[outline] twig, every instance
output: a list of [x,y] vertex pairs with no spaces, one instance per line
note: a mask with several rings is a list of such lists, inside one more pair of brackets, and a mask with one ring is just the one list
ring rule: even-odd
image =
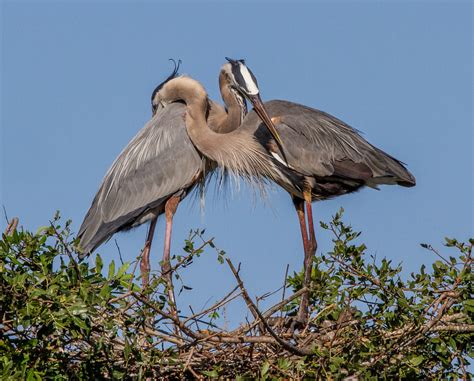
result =
[[451,263],[439,253],[439,251],[435,249],[432,245],[427,245],[422,247],[425,247],[430,251],[434,253],[436,255],[446,263],[450,266],[451,266]]
[[251,299],[248,295],[246,289],[245,289],[238,273],[229,258],[225,258],[234,275],[241,289],[244,298],[247,303],[251,306],[255,313],[261,321],[264,327],[277,342],[291,353],[301,356],[312,354],[312,350],[301,349],[295,346],[280,338],[270,327],[263,316],[257,308]]
[[[290,296],[286,299],[280,302],[263,313],[263,316],[267,319],[273,315],[273,314],[282,309],[282,308],[293,300],[299,297],[308,290],[304,286],[303,288],[299,290],[292,295]],[[259,320],[255,321],[237,329],[233,332],[248,332],[253,328],[259,323]]]
[[137,257],[136,256],[135,263],[133,269],[131,273],[131,275],[129,283],[129,288],[128,286],[129,291],[131,290],[133,286],[133,282],[135,277],[136,270],[138,266],[138,262],[139,263],[142,256],[143,251],[143,249]]
[[112,304],[120,300],[127,298],[133,294],[130,290],[129,292],[123,294],[117,297],[113,298],[108,301],[108,304]]
[[4,217],[7,224],[9,224],[10,220],[9,220],[5,205],[2,205]]
[[[4,232],[5,236],[8,236],[12,235],[15,231],[18,225],[19,221],[18,217],[14,217],[8,224],[8,225]],[[6,213],[6,211],[4,212]],[[4,215],[6,216],[6,214]]]
[[78,265],[71,252],[69,249],[68,245],[64,242],[62,235],[58,232],[52,221],[50,221],[50,225],[52,228],[54,232],[56,237],[60,242],[64,248],[65,251],[70,261],[71,262],[76,273],[76,275],[79,281],[82,281],[82,279],[80,271]]
[[[282,293],[282,299],[280,300],[284,301],[285,300],[285,296],[287,281],[288,274],[289,268],[289,264],[287,264],[285,272],[283,288]],[[280,317],[283,317],[283,312],[281,309],[281,312]]]
[[118,251],[119,257],[121,264],[122,266],[124,263],[122,255],[121,250],[118,244],[117,239],[114,239],[114,242]]
[[182,374],[184,375],[184,374],[188,368],[190,364],[192,357],[194,353],[195,347],[192,347],[189,354],[185,364],[183,370]]
[[[238,285],[238,286],[241,290],[242,294],[242,296],[254,318],[256,321],[259,317],[257,312],[257,308],[253,303],[247,292],[239,275],[240,267],[240,263],[239,265],[239,269],[237,271],[228,257],[227,259],[226,257],[226,261],[228,264],[237,281]],[[264,326],[259,325],[259,327],[262,333],[264,333]]]
[[317,313],[315,317],[311,319],[311,321],[315,321],[325,312],[330,309],[332,309],[336,307],[336,304],[333,303],[325,307],[320,311]]
[[199,339],[198,335],[182,323],[177,316],[173,314],[169,314],[160,309],[155,307],[152,303],[140,294],[136,292],[133,292],[133,296],[153,310],[159,314],[175,323],[175,325],[181,329],[184,333],[191,337],[195,339]]
[[204,379],[203,378],[203,377],[196,373],[190,365],[188,365],[188,369],[194,377],[198,380]]
[[219,301],[212,306],[198,313],[194,313],[191,308],[193,315],[187,318],[183,321],[183,324],[185,324],[190,320],[194,320],[199,316],[201,316],[216,309],[220,307],[224,304],[229,302],[239,296],[241,294],[233,295],[234,293],[238,288],[238,286],[236,286],[236,287]]

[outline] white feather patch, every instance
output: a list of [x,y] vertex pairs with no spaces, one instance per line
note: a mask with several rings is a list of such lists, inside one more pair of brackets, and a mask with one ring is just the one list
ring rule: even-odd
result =
[[273,157],[278,161],[285,166],[289,168],[291,168],[278,154],[272,151],[270,151]]
[[250,95],[257,95],[259,92],[259,90],[252,78],[248,69],[245,65],[241,64],[240,65],[240,69],[242,76],[244,79],[246,83],[246,85]]

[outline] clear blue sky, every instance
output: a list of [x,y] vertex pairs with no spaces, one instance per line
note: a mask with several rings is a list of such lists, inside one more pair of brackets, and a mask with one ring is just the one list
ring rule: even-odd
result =
[[[473,234],[472,3],[451,1],[441,2],[243,2],[88,2],[3,1],[1,8],[1,175],[0,200],[11,216],[18,215],[24,227],[34,230],[47,223],[57,209],[78,228],[105,173],[115,157],[150,117],[150,96],[153,89],[172,70],[168,58],[181,58],[183,71],[201,81],[213,99],[220,99],[216,80],[225,56],[245,59],[258,78],[263,99],[287,99],[326,111],[364,132],[368,140],[406,163],[418,180],[416,188],[385,187],[379,192],[369,189],[330,201],[314,204],[315,219],[327,221],[342,205],[346,209],[345,219],[362,232],[368,251],[404,264],[406,274],[435,259],[418,246],[422,241],[440,247],[446,235],[466,239]],[[303,256],[299,228],[289,196],[276,188],[265,203],[253,199],[245,187],[226,202],[209,195],[204,215],[187,200],[179,207],[174,226],[172,253],[179,253],[190,228],[204,228],[236,263],[242,262],[242,275],[251,294],[260,295],[281,285],[287,262],[292,270],[300,270]],[[228,268],[218,265],[211,251],[181,275],[194,290],[178,300],[184,311],[190,302],[198,310],[205,302],[222,296],[234,283]],[[116,237],[126,260],[132,260],[141,250],[146,232],[144,227]],[[162,254],[164,223],[160,218],[152,254],[153,264],[157,266]],[[118,256],[113,240],[99,249],[107,262]],[[329,233],[318,228],[319,251],[327,251],[331,245]],[[238,320],[237,308],[232,310],[231,323]]]

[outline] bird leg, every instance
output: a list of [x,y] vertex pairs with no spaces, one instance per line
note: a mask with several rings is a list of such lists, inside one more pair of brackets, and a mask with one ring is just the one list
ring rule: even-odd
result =
[[[302,295],[300,305],[296,319],[298,323],[304,326],[306,324],[308,317],[308,310],[310,293],[309,289],[311,281],[312,267],[313,260],[317,245],[315,237],[311,203],[311,195],[310,191],[304,191],[304,200],[294,196],[293,199],[294,205],[297,212],[303,241],[304,251],[304,268],[303,287],[307,287],[308,291]],[[306,206],[306,214],[305,211],[305,204]],[[307,218],[307,224],[305,216]]]
[[140,264],[141,275],[142,279],[142,284],[143,288],[147,288],[149,281],[149,274],[150,270],[149,257],[153,238],[157,220],[157,215],[151,220],[144,248],[142,251],[142,256]]
[[306,253],[309,242],[307,231],[305,213],[304,204],[304,200],[299,198],[295,196],[292,197],[292,198],[298,217],[300,225],[301,232],[304,249],[305,254]]
[[315,235],[315,231],[313,219],[312,206],[312,198],[311,191],[305,191],[304,194],[306,206],[306,213],[308,222],[309,240],[309,250],[311,253],[312,260],[317,250],[317,243]]
[[180,200],[180,196],[173,196],[168,199],[165,205],[166,229],[165,233],[164,250],[162,263],[161,267],[161,271],[162,275],[166,281],[167,285],[168,294],[169,300],[170,305],[175,309],[176,306],[175,301],[174,291],[172,281],[172,275],[170,259],[171,238],[173,218],[178,206]]
[[[298,217],[303,242],[304,252],[304,270],[303,286],[304,288],[307,282],[308,273],[307,266],[307,262],[309,243],[305,214],[305,204],[304,200],[297,197],[293,195],[293,201]],[[305,325],[307,318],[307,313],[309,301],[309,292],[305,292],[301,297],[300,305],[296,319],[296,323],[299,325]],[[311,273],[309,269],[309,277]]]

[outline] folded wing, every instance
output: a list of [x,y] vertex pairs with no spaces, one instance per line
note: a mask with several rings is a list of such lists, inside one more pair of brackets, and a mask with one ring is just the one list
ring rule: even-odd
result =
[[85,255],[92,251],[118,231],[130,228],[145,222],[152,217],[152,213],[159,214],[168,198],[177,192],[189,190],[194,184],[202,169],[202,160],[187,134],[184,118],[185,114],[185,105],[181,103],[173,103],[158,111],[155,115],[138,133],[130,142],[116,159],[106,174],[79,231],[80,245]]

